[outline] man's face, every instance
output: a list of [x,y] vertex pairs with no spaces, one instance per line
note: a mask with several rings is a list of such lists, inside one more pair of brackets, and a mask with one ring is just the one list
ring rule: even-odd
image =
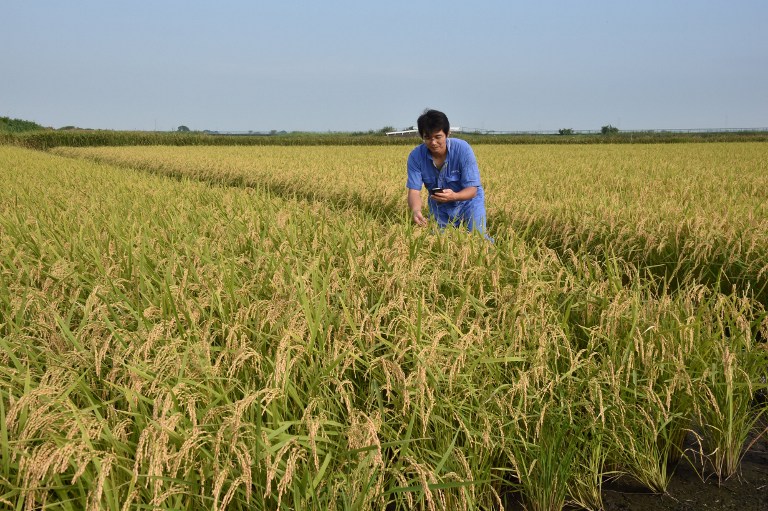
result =
[[423,140],[433,157],[437,156],[438,157],[446,155],[446,146],[447,134],[442,129],[423,136]]

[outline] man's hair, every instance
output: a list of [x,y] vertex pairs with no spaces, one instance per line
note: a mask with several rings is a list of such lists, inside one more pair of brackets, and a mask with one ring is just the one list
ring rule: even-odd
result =
[[423,137],[430,135],[441,130],[448,136],[450,129],[450,124],[446,115],[442,112],[431,109],[427,109],[418,117],[417,124],[419,134]]

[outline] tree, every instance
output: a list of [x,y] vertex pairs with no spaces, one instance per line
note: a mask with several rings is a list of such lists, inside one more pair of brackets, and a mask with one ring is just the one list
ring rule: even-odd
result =
[[601,127],[601,133],[604,135],[615,134],[619,132],[619,129],[609,124]]
[[21,132],[42,130],[46,128],[32,121],[30,121],[6,117],[0,117],[0,132]]
[[566,129],[560,129],[559,132],[560,135],[572,135],[573,133],[573,129],[568,128]]
[[179,132],[189,132],[190,130],[187,126],[183,125],[182,125],[177,128],[178,133]]

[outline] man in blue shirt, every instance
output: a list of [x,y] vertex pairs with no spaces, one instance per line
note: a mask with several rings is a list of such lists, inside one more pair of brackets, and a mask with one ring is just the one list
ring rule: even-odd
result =
[[450,124],[445,114],[435,110],[427,110],[418,118],[417,127],[424,143],[413,149],[408,158],[407,169],[408,204],[417,225],[425,227],[428,223],[422,212],[421,188],[425,185],[429,193],[428,206],[430,215],[435,218],[439,227],[465,225],[470,231],[475,230],[485,235],[486,225],[486,215],[483,189],[481,185],[479,171],[475,156],[469,144],[461,139],[449,138]]

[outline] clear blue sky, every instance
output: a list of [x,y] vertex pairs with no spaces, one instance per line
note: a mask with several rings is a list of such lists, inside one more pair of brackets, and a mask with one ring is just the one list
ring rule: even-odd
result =
[[768,127],[768,0],[590,0],[452,1],[315,1],[78,0],[4,0],[0,6],[0,115],[31,120],[46,125],[112,129],[169,130],[183,124],[193,129],[348,131],[410,126],[425,107],[442,109],[456,126],[494,130],[598,129],[608,123],[623,129]]

